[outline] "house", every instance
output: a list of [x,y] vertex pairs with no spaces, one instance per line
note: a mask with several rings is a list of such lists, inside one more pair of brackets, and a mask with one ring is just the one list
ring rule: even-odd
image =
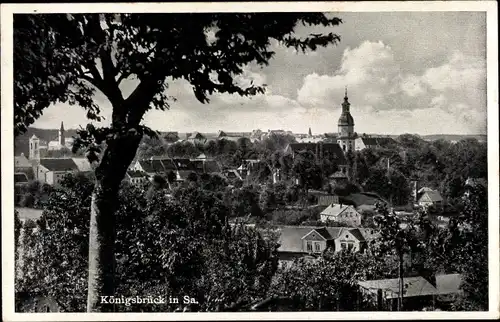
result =
[[14,157],[14,171],[17,173],[25,173],[29,180],[34,179],[34,175],[32,163],[25,157],[24,153],[20,153],[22,154]]
[[423,208],[427,209],[428,207],[433,206],[439,209],[441,209],[442,208],[444,203],[442,198],[439,192],[434,190],[430,190],[429,188],[422,188],[419,192],[418,196],[417,197],[417,204]]
[[318,206],[328,206],[334,203],[339,203],[339,197],[335,195],[319,195],[318,198]]
[[203,144],[207,142],[207,137],[204,135],[198,132],[194,132],[192,133],[187,133],[186,136],[187,141],[192,143],[195,144]]
[[59,183],[66,174],[75,173],[79,171],[78,167],[74,161],[70,158],[43,158],[38,160],[37,159],[37,164],[35,167],[35,178],[40,181],[51,185],[55,185]]
[[474,187],[481,186],[487,188],[488,184],[487,185],[487,180],[484,178],[478,178],[468,177],[466,181],[465,182],[465,186],[468,187]]
[[79,172],[81,172],[88,173],[93,171],[92,165],[90,163],[87,158],[72,158],[72,159],[75,163],[77,167]]
[[333,221],[349,225],[351,227],[357,227],[361,226],[361,220],[362,216],[353,206],[349,205],[333,203],[320,213],[320,221],[324,222],[329,221]]
[[476,188],[476,189],[481,187],[485,189],[489,188],[488,187],[487,179],[485,178],[477,178],[469,177],[465,182],[465,191],[463,195],[464,198],[468,197],[472,189]]
[[29,181],[29,180],[26,174],[21,172],[22,173],[14,173],[14,184],[17,185],[23,185],[28,183]]
[[[404,289],[403,298],[403,306],[404,310],[421,310],[426,307],[433,306],[446,306],[449,302],[452,296],[461,293],[459,286],[461,282],[461,275],[457,274],[447,274],[443,275],[436,275],[431,281],[421,276],[403,278]],[[377,304],[379,310],[396,310],[400,291],[400,278],[378,280],[358,281],[360,292]]]
[[349,179],[346,173],[341,170],[332,174],[328,177],[329,179],[329,181],[332,186],[343,185],[347,183],[348,183]]
[[25,156],[22,152],[20,156],[15,156],[14,159],[14,168],[31,168],[32,165],[30,161]]
[[224,171],[224,175],[228,180],[235,181],[243,181],[243,179],[238,171],[233,169],[229,169]]
[[237,169],[243,179],[247,178],[249,176],[254,173],[256,173],[266,167],[267,167],[271,173],[271,171],[270,167],[264,162],[258,159],[245,159],[247,160],[243,160],[242,165],[240,165]]
[[335,227],[294,226],[282,226],[278,228],[279,232],[279,237],[278,241],[279,245],[278,252],[280,261],[285,262],[289,262],[296,258],[300,258],[313,259],[327,249],[330,249],[336,252],[346,249],[354,251],[363,251],[367,245],[367,241],[377,237],[376,233],[370,229]]
[[201,154],[196,157],[197,158],[191,159],[194,160],[206,160],[208,159],[206,155],[203,153],[201,153]]
[[296,137],[297,144],[298,143],[317,143],[325,141],[323,137]]
[[228,132],[220,130],[217,135],[218,140],[219,139],[223,139],[236,142],[237,141],[242,138],[246,138],[250,139],[250,138],[252,135],[252,133],[248,132]]
[[398,143],[392,138],[388,137],[376,137],[368,136],[364,135],[366,136],[362,136],[355,139],[355,149],[356,151],[360,151],[367,148],[374,149],[372,148],[389,147],[394,146]]
[[313,153],[317,160],[327,159],[336,163],[339,168],[341,172],[347,175],[347,160],[345,156],[344,152],[338,143],[328,143],[323,141],[316,143],[291,143],[286,147],[284,152],[291,155],[293,159],[298,153],[302,153],[307,151]]
[[176,181],[181,182],[187,180],[187,179],[191,173],[195,173],[199,175],[205,173],[223,173],[219,165],[215,160],[205,159],[204,160],[201,154],[199,157],[194,159],[184,158],[152,158],[144,160],[138,160],[131,168],[132,171],[138,171],[147,174],[147,176],[152,177],[155,175],[166,176],[171,172],[175,173]]
[[178,141],[179,141],[180,137],[179,138],[179,133],[174,131],[168,131],[170,132],[166,132],[163,137],[165,141],[165,142],[170,143],[174,143]]
[[319,142],[317,143],[291,143],[285,148],[285,152],[291,154],[293,158],[298,153],[308,151],[314,153],[315,157],[319,159],[328,158],[337,160],[338,165],[342,165],[346,164],[346,159],[342,150],[340,146],[336,143],[329,143]]
[[128,182],[133,185],[140,185],[145,183],[148,182],[149,177],[148,176],[145,172],[139,171],[130,170],[126,172],[125,180]]
[[171,158],[158,158],[160,159],[152,158],[149,159],[139,160],[132,166],[132,170],[143,172],[147,174],[147,175],[151,177],[155,175],[166,175],[170,171],[174,171],[174,173],[177,169]]
[[377,203],[383,204],[387,204],[387,201],[386,201],[375,193],[367,192],[362,192],[358,193],[353,193],[348,196],[344,197],[340,197],[342,203],[348,203],[354,205],[358,212],[368,211],[370,212],[375,211]]

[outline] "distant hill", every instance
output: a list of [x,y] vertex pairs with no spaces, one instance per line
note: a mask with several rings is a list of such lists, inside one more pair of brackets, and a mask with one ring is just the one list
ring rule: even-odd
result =
[[458,141],[466,139],[476,139],[481,142],[486,142],[487,140],[487,135],[462,135],[442,134],[439,134],[435,135],[430,135],[420,136],[425,140],[430,141],[434,141],[442,139],[442,140],[451,141]]
[[[487,135],[482,135],[480,134],[476,135],[472,135],[448,134],[444,134],[422,135],[410,133],[408,134],[417,135],[419,136],[423,139],[427,141],[434,141],[442,139],[442,140],[451,141],[458,141],[466,139],[476,139],[481,142],[486,142],[487,138]],[[395,139],[396,139],[401,135],[394,135],[374,134],[367,134],[368,136],[379,137],[389,137]],[[362,135],[359,132],[358,135]]]

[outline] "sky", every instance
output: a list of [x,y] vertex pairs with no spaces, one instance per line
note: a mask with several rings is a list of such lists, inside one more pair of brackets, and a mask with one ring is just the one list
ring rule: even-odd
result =
[[[305,36],[310,33],[335,32],[341,36],[341,43],[303,54],[273,42],[274,57],[267,67],[247,66],[238,80],[244,84],[267,84],[267,93],[249,98],[226,94],[211,95],[210,104],[201,104],[196,100],[188,83],[182,80],[169,83],[168,94],[177,98],[167,111],[149,111],[142,122],[155,130],[185,132],[250,131],[254,130],[283,129],[305,134],[310,127],[313,133],[336,132],[346,86],[356,132],[395,135],[405,133],[428,134],[486,134],[486,14],[479,12],[391,12],[352,13],[342,12],[333,14],[344,21],[340,26],[332,28],[299,26],[295,30],[298,35]],[[87,123],[83,109],[65,104],[58,104],[48,108],[32,127],[58,129],[62,120],[66,128],[76,128]],[[110,104],[104,95],[97,93],[95,99],[101,108],[107,124],[111,117]],[[132,80],[123,83],[122,90],[126,98],[136,85]]]

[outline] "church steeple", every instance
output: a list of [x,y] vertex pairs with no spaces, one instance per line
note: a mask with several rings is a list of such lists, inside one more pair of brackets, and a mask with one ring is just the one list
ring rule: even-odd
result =
[[344,151],[354,151],[355,147],[354,146],[354,121],[352,116],[350,112],[350,104],[348,99],[347,90],[347,85],[345,88],[345,93],[344,100],[342,104],[342,112],[340,117],[338,121],[338,137],[337,141],[338,143]]
[[309,129],[308,134],[310,138],[312,136],[312,132],[310,126]]
[[349,113],[350,104],[348,100],[347,90],[347,86],[345,87],[345,91],[344,102],[342,104],[342,113]]
[[59,131],[59,140],[58,140],[60,145],[63,146],[65,146],[65,133],[64,133],[65,131],[64,126],[62,121],[61,124]]

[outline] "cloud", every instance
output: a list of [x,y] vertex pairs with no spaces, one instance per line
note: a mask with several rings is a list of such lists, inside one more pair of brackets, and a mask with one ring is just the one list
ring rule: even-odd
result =
[[[144,118],[145,124],[159,130],[198,131],[215,131],[219,129],[239,131],[247,131],[258,128],[265,129],[282,128],[305,133],[310,126],[314,133],[335,132],[346,85],[357,133],[393,133],[416,132],[421,134],[440,133],[484,133],[486,125],[485,14],[456,13],[341,13],[345,23],[335,29],[319,27],[297,26],[297,34],[302,37],[311,33],[338,32],[342,37],[342,43],[307,54],[299,53],[272,40],[271,48],[276,54],[266,67],[250,65],[236,79],[242,86],[268,84],[266,93],[252,97],[224,94],[211,95],[209,104],[202,104],[195,99],[191,85],[185,80],[169,81],[168,94],[177,98],[166,112],[149,111]],[[68,128],[86,124],[85,112],[81,108],[58,104],[48,110],[33,126],[55,128],[63,121]],[[108,122],[111,116],[110,104],[101,92],[94,96]],[[127,80],[121,87],[126,98],[135,87],[137,81]],[[213,41],[213,30],[207,30],[207,41]]]
[[347,85],[353,104],[364,105],[370,105],[380,103],[384,95],[389,94],[389,89],[392,81],[397,75],[398,68],[395,62],[391,48],[380,41],[376,42],[365,41],[359,46],[355,48],[346,48],[342,56],[342,60],[340,68],[332,75],[319,75],[315,73],[306,76],[302,86],[297,92],[297,100],[306,106],[317,107],[335,102],[341,103],[340,99],[344,96],[344,90]]
[[[370,118],[374,121],[383,114],[386,120],[378,120],[386,124],[386,129],[406,121],[408,129],[414,126],[410,122],[416,123],[427,132],[432,128],[439,133],[446,128],[432,125],[438,120],[454,127],[454,133],[466,129],[472,131],[485,131],[486,115],[486,70],[484,60],[468,56],[458,51],[449,54],[448,58],[442,65],[426,67],[420,75],[402,72],[401,63],[396,59],[391,47],[379,41],[375,42],[365,41],[355,48],[346,48],[342,56],[341,66],[333,73],[328,75],[309,74],[305,77],[302,85],[297,92],[297,101],[305,107],[325,110],[334,109],[339,113],[345,86],[347,86],[351,105],[351,112],[355,119],[357,129],[364,131],[358,127],[358,118]],[[367,124],[367,128],[374,128]],[[429,119],[428,114],[434,117]]]

